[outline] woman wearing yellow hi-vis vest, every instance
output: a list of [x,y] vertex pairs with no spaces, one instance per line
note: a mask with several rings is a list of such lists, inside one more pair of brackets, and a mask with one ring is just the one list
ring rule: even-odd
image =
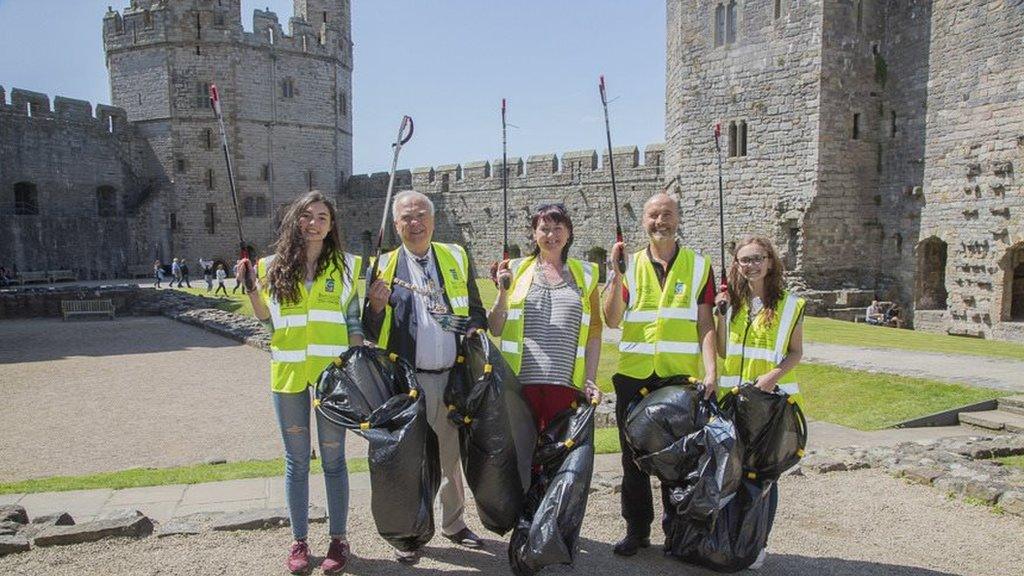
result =
[[[315,385],[322,370],[349,347],[363,344],[359,301],[354,280],[360,268],[360,258],[343,252],[335,209],[321,192],[312,191],[299,198],[290,205],[282,221],[274,255],[260,260],[257,267],[258,286],[253,286],[251,275],[246,279],[250,287],[249,295],[256,317],[266,322],[271,330],[271,382],[275,409],[285,448],[285,487],[294,541],[287,560],[287,569],[294,574],[309,570],[308,526],[310,441],[310,397],[308,386]],[[345,452],[345,429],[324,419],[317,413],[317,433],[326,488],[331,543],[321,566],[325,573],[340,573],[344,568],[349,552],[346,534],[349,488]]]
[[[794,397],[799,403],[798,387],[792,372],[802,358],[802,322],[805,300],[785,291],[783,277],[784,268],[772,243],[763,237],[749,236],[739,241],[734,252],[734,260],[728,272],[728,289],[717,294],[716,301],[729,303],[727,314],[718,317],[717,336],[718,355],[724,359],[721,375],[720,390],[724,393],[741,384],[749,383],[766,392],[774,392],[777,387]],[[778,500],[777,484],[773,482],[769,496],[769,531],[773,523]],[[755,569],[763,563],[766,553],[763,549],[751,568]]]
[[[574,239],[572,222],[563,204],[548,204],[540,207],[531,219],[532,238],[536,245],[532,255],[502,263],[497,274],[499,294],[488,316],[489,329],[493,335],[500,336],[502,354],[523,385],[523,395],[531,407],[538,432],[542,431],[554,416],[568,408],[577,397],[577,390],[583,390],[589,399],[600,398],[600,392],[595,382],[601,346],[602,323],[600,318],[597,268],[595,264],[566,257]],[[506,280],[511,284],[507,290],[502,286]]]

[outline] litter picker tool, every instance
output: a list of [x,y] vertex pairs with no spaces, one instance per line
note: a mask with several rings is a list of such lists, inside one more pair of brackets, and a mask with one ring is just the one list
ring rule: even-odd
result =
[[[604,113],[608,151],[608,155],[611,178],[613,201],[616,226],[616,242],[623,242],[623,235],[620,221],[619,206],[617,199],[617,185],[614,166],[614,162],[610,129],[605,81],[602,74],[599,81],[599,90]],[[625,273],[626,263],[624,254],[620,254],[616,264],[619,274]]]
[[[502,182],[504,227],[503,234],[503,261],[508,260],[510,256],[508,229],[508,203],[507,180],[508,175],[507,162],[507,140],[506,101],[503,97],[501,108],[503,156],[502,159]],[[509,278],[502,278],[502,289],[508,290],[511,282]]]
[[211,84],[209,90],[209,97],[211,106],[217,119],[221,138],[222,148],[226,165],[238,236],[239,246],[239,255],[243,267],[241,271],[243,278],[248,279],[248,267],[251,265],[247,245],[244,239],[241,223],[236,186],[222,111],[218,88],[215,84]]
[[[728,284],[726,269],[725,247],[724,234],[724,194],[722,168],[722,161],[720,141],[721,129],[721,124],[719,123],[714,126],[714,138],[717,157],[718,175],[719,209],[721,273],[721,281],[720,288],[727,288]],[[718,303],[718,314],[724,314],[727,306],[725,302]]]
[[383,238],[392,196],[398,159],[402,146],[410,140],[413,134],[414,126],[412,118],[406,114],[402,119],[395,142],[392,144],[393,150],[393,157],[382,217],[377,239],[376,249],[370,274],[366,276],[368,294],[369,287],[376,277],[382,249]]

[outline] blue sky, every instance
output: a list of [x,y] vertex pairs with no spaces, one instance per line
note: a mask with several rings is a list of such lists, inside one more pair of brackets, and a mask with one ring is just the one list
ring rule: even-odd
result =
[[[613,144],[644,146],[664,139],[665,0],[519,0],[511,3],[494,0],[353,0],[353,40],[355,44],[354,103],[354,173],[384,171],[390,166],[390,144],[402,114],[414,116],[417,135],[403,150],[400,165],[409,167],[492,159],[501,157],[500,100],[505,96],[509,103],[509,156],[523,156],[605,146],[603,119],[596,86],[599,74],[605,74],[609,89]],[[108,4],[121,9],[128,0],[0,0],[0,85],[109,103],[109,88],[102,50],[101,20]],[[284,23],[292,13],[292,0],[243,0],[243,25],[250,29],[252,9],[270,7]]]

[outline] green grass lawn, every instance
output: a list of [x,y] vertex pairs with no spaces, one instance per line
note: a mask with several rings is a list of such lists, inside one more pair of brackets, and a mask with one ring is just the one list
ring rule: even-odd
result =
[[1024,345],[1007,342],[919,332],[911,330],[882,327],[823,318],[805,317],[804,337],[806,341],[814,342],[864,347],[885,348],[983,356],[1024,360]]
[[1019,455],[1017,456],[1011,456],[1005,457],[995,458],[995,460],[1005,466],[1008,466],[1020,469],[1022,471],[1024,471],[1024,455]]

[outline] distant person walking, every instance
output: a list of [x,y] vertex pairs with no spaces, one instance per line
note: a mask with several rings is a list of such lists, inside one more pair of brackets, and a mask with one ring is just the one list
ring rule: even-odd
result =
[[217,286],[214,292],[215,295],[223,290],[224,296],[228,296],[228,291],[227,293],[225,282],[227,275],[223,264],[218,264],[216,271]]
[[155,260],[153,269],[154,273],[155,287],[158,289],[162,288],[161,283],[164,278],[164,273],[161,261],[159,259]]
[[213,290],[213,261],[211,260],[200,258],[198,261],[202,269],[204,279],[206,283],[208,292]]
[[177,282],[179,288],[180,286],[182,277],[181,274],[180,263],[178,258],[173,258],[172,263],[172,279],[170,285],[172,288],[175,287],[175,282]]
[[234,269],[235,285],[232,290],[232,295],[240,288],[243,295],[246,294],[246,289],[243,277],[246,263],[241,259],[236,262]]
[[187,288],[191,288],[189,277],[189,271],[188,267],[187,262],[183,257],[179,262],[179,266],[181,278],[178,285],[179,289],[183,281]]

